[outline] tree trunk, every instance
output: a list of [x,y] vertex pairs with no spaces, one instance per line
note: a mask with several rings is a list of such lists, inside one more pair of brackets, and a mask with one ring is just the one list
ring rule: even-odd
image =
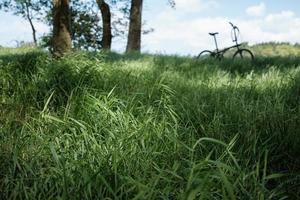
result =
[[132,0],[130,14],[130,20],[128,38],[126,51],[127,53],[132,52],[140,52],[141,50],[141,46],[142,18],[142,14],[143,0]]
[[32,31],[33,39],[35,47],[36,45],[37,47],[37,43],[36,30],[33,23],[31,13],[30,15],[29,5],[27,1],[25,2],[26,12],[26,16],[28,21],[29,21]]
[[70,15],[69,0],[53,0],[54,7],[53,8],[53,42],[53,56],[56,57],[61,57],[65,54],[71,51],[72,45],[71,36]]
[[112,37],[111,24],[111,14],[109,5],[103,0],[96,0],[96,1],[101,12],[102,17],[103,29],[102,44],[102,48],[106,50],[111,50]]

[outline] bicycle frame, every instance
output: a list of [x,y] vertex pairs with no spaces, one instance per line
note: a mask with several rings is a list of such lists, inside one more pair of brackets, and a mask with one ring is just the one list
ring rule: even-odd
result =
[[230,22],[228,23],[232,26],[232,30],[234,34],[234,38],[231,40],[236,43],[237,46],[238,44],[238,36],[237,32],[240,32],[238,27],[234,25],[232,25],[234,24]]
[[239,48],[241,45],[242,44],[237,44],[223,49],[221,50],[219,50],[215,53],[222,53],[223,54],[227,51],[233,48],[241,49]]
[[216,35],[213,36],[214,38],[216,49],[217,53],[219,51],[217,42]]
[[238,38],[240,31],[238,27],[229,22],[232,28],[231,34],[232,42],[236,43],[234,45],[220,50],[218,46],[218,44],[216,36],[219,33],[217,32],[213,33],[209,33],[212,37],[213,35],[216,48],[216,49],[212,51],[208,50],[201,51],[200,54],[196,57],[199,58],[203,55],[205,56],[210,55],[210,57],[213,57],[219,59],[219,60],[223,58],[225,53],[229,50],[235,48],[237,49],[235,50],[237,51],[233,52],[233,59],[238,58],[245,58],[247,57],[251,59],[252,61],[254,58],[254,56],[252,52],[248,49],[241,47],[243,45],[238,42]]
[[233,48],[237,48],[239,51],[240,49],[239,47],[242,45],[238,43],[238,33],[236,32],[239,32],[239,28],[236,26],[232,24],[234,23],[229,22],[229,23],[232,27],[233,36],[232,41],[235,42],[235,45],[225,48],[221,50],[219,50],[217,41],[216,36],[216,34],[213,34],[214,40],[216,48],[214,52],[217,54],[223,54],[227,51]]

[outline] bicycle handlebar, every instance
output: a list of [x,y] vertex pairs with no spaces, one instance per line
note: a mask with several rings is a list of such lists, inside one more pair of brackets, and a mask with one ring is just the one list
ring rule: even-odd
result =
[[236,26],[231,22],[228,23],[232,26],[232,34],[231,35],[233,42],[237,42],[237,38],[240,33],[240,31],[238,27]]
[[228,23],[232,26],[233,29],[237,29],[239,32],[239,28],[236,26],[231,22]]

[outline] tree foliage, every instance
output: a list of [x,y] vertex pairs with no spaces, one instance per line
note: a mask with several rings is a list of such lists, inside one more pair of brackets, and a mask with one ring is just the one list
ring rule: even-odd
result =
[[[103,32],[102,19],[100,11],[96,3],[96,0],[72,0],[70,4],[71,22],[71,26],[73,47],[77,49],[92,50],[98,50],[102,48],[102,42]],[[125,36],[128,24],[128,19],[126,10],[127,4],[126,5],[127,0],[116,1],[114,0],[110,0],[106,2],[111,6],[115,12],[111,13],[112,17],[111,25],[112,29],[112,37],[123,37]],[[52,30],[50,33],[43,36],[42,39],[42,47],[51,47]],[[53,19],[52,16],[52,9],[48,9],[50,10],[45,18],[45,23],[51,27]]]
[[26,3],[30,8],[30,9],[29,13],[32,19],[38,20],[42,20],[44,18],[45,14],[49,9],[48,9],[51,5],[52,4],[51,1],[47,0],[1,0],[0,5],[0,10],[2,10],[6,12],[11,12],[16,15],[19,16],[23,17],[25,20],[27,17]]

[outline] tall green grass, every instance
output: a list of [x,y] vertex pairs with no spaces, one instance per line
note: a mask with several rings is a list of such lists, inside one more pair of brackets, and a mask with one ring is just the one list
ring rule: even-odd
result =
[[113,53],[77,53],[58,61],[52,60],[47,54],[35,49],[0,49],[0,199],[296,199],[300,198],[300,136],[300,59],[296,57],[259,57],[253,63],[246,61],[234,62],[227,60],[220,62],[212,60],[205,61],[175,56],[145,55],[121,55]]

